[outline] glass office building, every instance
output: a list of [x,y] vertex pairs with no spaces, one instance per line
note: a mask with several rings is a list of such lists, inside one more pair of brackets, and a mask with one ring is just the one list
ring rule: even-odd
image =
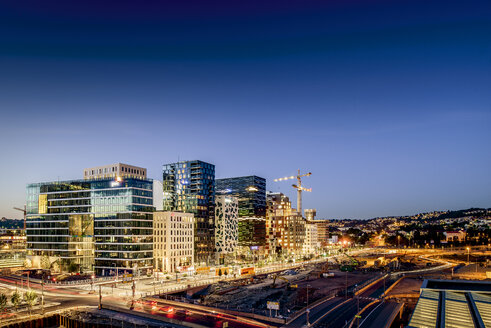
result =
[[163,211],[173,211],[178,212],[193,213],[195,218],[195,232],[194,230],[195,241],[194,245],[195,263],[200,264],[209,263],[213,260],[215,225],[214,219],[215,199],[215,165],[196,160],[194,161],[183,161],[175,163],[163,165]]
[[231,195],[238,198],[239,213],[238,234],[238,240],[239,246],[257,247],[266,245],[266,179],[256,176],[245,176],[243,177],[225,178],[216,180],[216,187],[217,193]]
[[91,180],[77,180],[31,184],[27,185],[27,223],[26,228],[28,257],[32,262],[33,267],[41,267],[41,262],[47,263],[42,258],[48,259],[50,264],[57,263],[62,271],[94,272],[98,275],[115,275],[117,269],[120,274],[126,273],[141,274],[152,269],[153,251],[152,237],[153,201],[152,181],[147,179],[127,178],[104,178]]

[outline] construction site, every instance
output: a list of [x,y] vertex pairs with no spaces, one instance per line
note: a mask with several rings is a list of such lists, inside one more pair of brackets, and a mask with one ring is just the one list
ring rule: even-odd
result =
[[351,296],[355,290],[391,271],[405,271],[426,268],[435,264],[417,256],[400,253],[391,253],[393,254],[361,255],[356,257],[345,254],[331,258],[323,263],[300,265],[288,270],[253,276],[246,276],[240,279],[229,281],[223,281],[198,289],[190,290],[172,295],[174,299],[226,310],[230,310],[280,318],[290,317],[295,312],[321,299],[331,296]]

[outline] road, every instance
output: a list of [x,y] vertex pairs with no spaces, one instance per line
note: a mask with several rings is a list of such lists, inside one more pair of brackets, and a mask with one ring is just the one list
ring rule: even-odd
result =
[[[235,328],[257,328],[266,327],[268,325],[258,324],[252,320],[235,316],[231,316],[214,312],[210,313],[196,310],[178,311],[178,307],[173,307],[172,313],[163,313],[160,305],[153,309],[152,308],[137,305],[134,310],[136,315],[140,312],[145,312],[154,315],[183,321],[184,326],[186,322],[198,324],[209,327],[223,327],[223,322],[227,321],[229,326]],[[74,289],[49,287],[45,286],[44,291],[45,304],[54,303],[58,304],[50,307],[45,307],[44,313],[82,306],[91,306],[96,307],[99,303],[99,293],[89,294],[85,290],[83,294]],[[102,299],[103,306],[106,305],[128,309],[132,297],[121,297],[117,295],[105,295]],[[12,277],[0,277],[0,285],[11,289],[16,288],[21,292],[28,291],[27,282],[24,281],[22,285],[19,279]],[[29,288],[36,291],[40,297],[42,288],[41,284],[30,282]],[[29,316],[27,311],[22,311],[17,313],[16,317],[17,319]],[[33,310],[31,314],[41,314],[43,310],[38,306]]]
[[382,302],[384,303],[379,303],[373,306],[372,309],[367,310],[366,314],[362,315],[362,319],[360,319],[360,328],[382,328],[387,325],[388,321],[396,316],[399,311],[402,304],[394,302]]
[[384,280],[380,280],[354,298],[350,299],[340,306],[334,311],[330,312],[317,322],[315,322],[315,327],[330,328],[339,328],[347,326],[350,322],[361,309],[369,304],[380,296],[384,290]]

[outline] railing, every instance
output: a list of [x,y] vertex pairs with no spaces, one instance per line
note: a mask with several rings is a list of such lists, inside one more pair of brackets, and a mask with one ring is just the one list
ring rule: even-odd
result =
[[[44,281],[45,285],[68,285],[66,286],[73,285],[86,285],[94,283],[94,284],[97,283],[111,281],[117,282],[116,281],[114,277],[98,277],[100,278],[88,279],[79,280],[67,281],[53,281],[49,279],[45,279]],[[42,279],[35,278],[29,277],[29,281],[40,284],[43,283]],[[26,276],[22,276],[22,277],[25,281],[27,278]]]

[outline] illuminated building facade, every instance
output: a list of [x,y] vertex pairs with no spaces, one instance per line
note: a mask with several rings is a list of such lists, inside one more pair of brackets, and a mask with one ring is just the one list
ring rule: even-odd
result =
[[267,194],[267,218],[266,222],[268,246],[267,246],[268,254],[278,256],[299,256],[302,252],[306,234],[305,230],[306,220],[299,215],[291,206],[291,203],[288,197],[281,193],[276,192]]
[[326,220],[315,220],[316,224],[317,224],[318,236],[318,241],[320,245],[320,247],[325,247],[330,243],[329,238],[329,222]]
[[217,193],[236,197],[238,200],[238,214],[239,218],[238,225],[238,242],[239,246],[251,247],[256,250],[261,248],[266,245],[266,179],[256,176],[246,176],[242,177],[226,178],[216,180],[216,187]]
[[305,226],[305,239],[303,245],[303,250],[304,254],[309,255],[314,255],[318,252],[320,244],[318,240],[318,227],[315,221],[306,221]]
[[147,169],[145,168],[119,163],[114,164],[89,168],[84,169],[84,179],[92,179],[115,178],[119,177],[124,178],[130,178],[147,179]]
[[41,267],[42,258],[48,259],[51,264],[55,264],[63,271],[92,272],[104,276],[116,274],[116,269],[121,273],[140,274],[152,269],[153,252],[152,239],[152,197],[152,180],[132,178],[103,178],[101,179],[61,181],[31,184],[27,185],[27,218],[26,229],[28,258],[34,267]]
[[215,218],[215,251],[219,257],[225,254],[233,253],[236,249],[238,245],[238,201],[236,197],[225,195],[216,195]]
[[215,165],[196,160],[194,161],[183,161],[175,163],[163,165],[163,210],[176,212],[193,213],[195,220],[195,229],[194,233],[195,243],[194,251],[195,263],[202,264],[208,263],[212,260],[215,246],[214,238],[215,234],[215,226],[214,222],[215,218]]
[[154,262],[156,270],[166,272],[185,272],[194,270],[193,264],[194,256],[194,216],[192,213],[170,212],[163,212],[159,211],[154,213]]

